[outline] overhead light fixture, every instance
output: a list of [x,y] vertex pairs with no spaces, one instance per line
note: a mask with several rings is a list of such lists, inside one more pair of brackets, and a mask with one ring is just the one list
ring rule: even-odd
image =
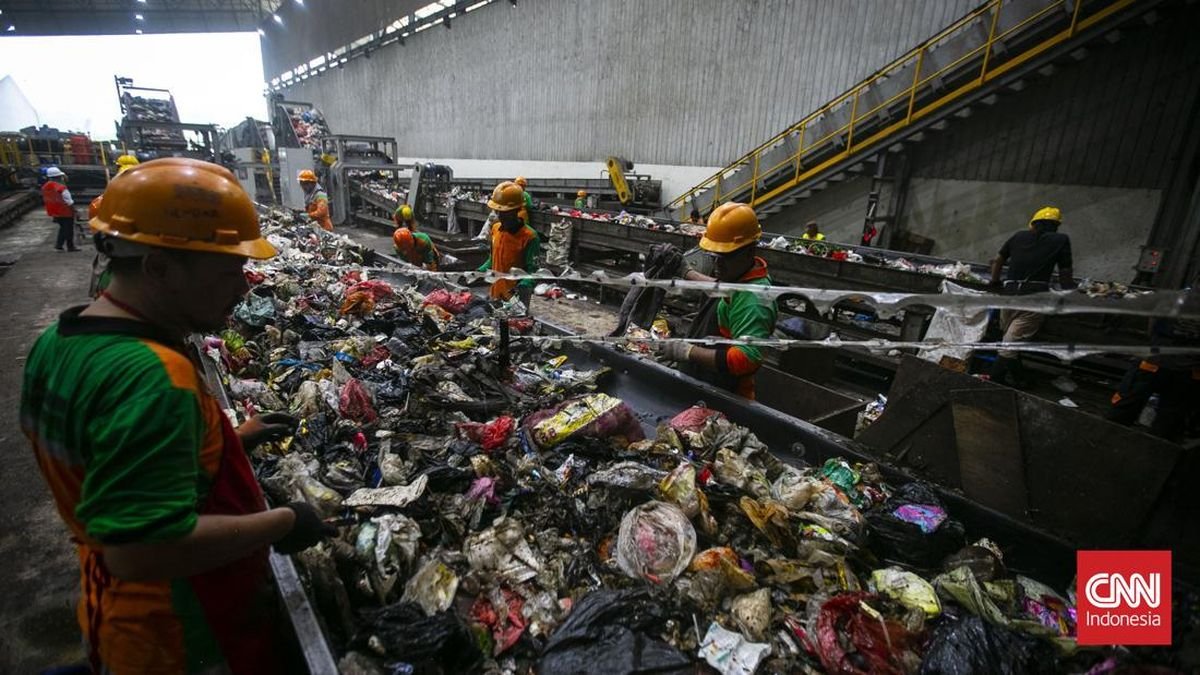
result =
[[511,6],[514,8],[518,7],[517,6],[517,0],[510,0]]
[[136,1],[142,4],[146,4],[147,0],[138,0]]
[[140,35],[143,34],[143,30],[141,29],[135,29],[135,34],[136,34]]
[[283,21],[281,17],[277,14],[273,14],[272,17],[275,22],[280,25],[283,25]]
[[305,1],[301,0],[294,0],[297,5],[303,5]]
[[257,32],[260,37],[265,36],[265,31],[261,28],[257,28]]
[[135,20],[140,21],[144,21],[144,17],[143,15],[139,13],[134,15]]
[[6,29],[6,32],[13,32],[16,30],[15,25],[10,24]]

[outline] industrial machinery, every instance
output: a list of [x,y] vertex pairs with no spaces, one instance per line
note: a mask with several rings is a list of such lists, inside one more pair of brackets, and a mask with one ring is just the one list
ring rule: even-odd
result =
[[114,76],[122,117],[116,128],[117,137],[127,150],[135,151],[144,158],[179,156],[211,161],[217,161],[217,128],[210,124],[194,124],[181,122],[175,101],[170,90],[135,86],[131,78]]
[[411,165],[399,165],[392,163],[396,153],[396,140],[386,137],[348,135],[327,135],[322,138],[319,149],[323,162],[324,184],[331,201],[331,218],[335,225],[345,224],[356,218],[364,218],[389,224],[391,212],[399,203],[392,197],[395,187],[407,178],[412,169]]
[[270,97],[271,121],[277,146],[295,148],[302,147],[319,150],[323,138],[332,133],[322,113],[311,103],[284,100],[281,95],[275,94]]
[[623,207],[638,209],[655,209],[660,206],[661,194],[661,183],[657,181],[652,181],[648,175],[630,173],[634,168],[633,162],[619,157],[612,156],[606,159],[606,171],[620,203]]

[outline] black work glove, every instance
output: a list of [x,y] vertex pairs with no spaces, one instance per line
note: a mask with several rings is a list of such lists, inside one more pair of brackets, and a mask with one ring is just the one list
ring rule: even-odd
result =
[[288,414],[279,412],[275,412],[254,416],[237,428],[237,433],[240,438],[245,449],[249,451],[263,443],[279,440],[293,434],[299,423],[298,419]]
[[326,538],[337,534],[337,528],[323,521],[319,513],[310,505],[301,501],[288,503],[285,508],[291,509],[295,515],[295,522],[291,530],[273,545],[276,552],[285,555],[297,553],[317,544]]

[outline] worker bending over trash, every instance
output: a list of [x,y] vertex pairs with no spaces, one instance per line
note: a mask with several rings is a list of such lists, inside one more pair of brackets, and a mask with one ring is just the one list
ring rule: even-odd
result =
[[393,233],[393,242],[396,253],[403,259],[413,265],[432,271],[437,271],[440,258],[440,254],[428,234],[414,231],[408,227],[400,226]]
[[[491,228],[489,258],[479,267],[478,271],[494,270],[501,273],[506,273],[513,269],[523,270],[531,273],[537,270],[536,260],[540,250],[539,235],[529,226],[526,194],[516,182],[505,181],[495,187],[487,206],[498,214],[498,221]],[[491,284],[490,297],[496,300],[506,300],[512,297],[514,290],[528,310],[535,281],[531,279],[519,281],[500,278]]]
[[[684,276],[688,280],[729,282],[767,287],[771,285],[766,262],[755,254],[758,241],[761,237],[761,227],[752,208],[739,202],[720,205],[710,216],[699,247],[713,256],[714,278],[689,269]],[[666,360],[697,366],[701,370],[700,377],[749,399],[755,399],[755,375],[762,363],[762,349],[749,345],[721,345],[713,348],[696,346],[687,342],[667,341],[656,346],[657,353]],[[766,295],[745,291],[738,291],[716,302],[715,317],[709,312],[709,326],[701,327],[706,335],[719,335],[725,338],[769,338],[773,334],[778,313],[776,302]]]
[[[1051,276],[1057,266],[1059,286],[1064,289],[1075,288],[1072,270],[1072,257],[1070,237],[1057,231],[1061,223],[1061,211],[1055,207],[1044,207],[1035,212],[1026,229],[1013,234],[1001,248],[991,267],[991,285],[1006,295],[1021,295],[1049,291]],[[1002,342],[1019,342],[1032,340],[1042,326],[1043,316],[1038,313],[1024,310],[1002,309],[1000,313],[1001,326],[1004,332]],[[990,373],[991,380],[1014,386],[1024,386],[1026,382],[1018,352],[1001,349]],[[1007,272],[1002,284],[1000,276],[1007,262]]]
[[393,222],[399,227],[406,228],[416,233],[418,228],[414,212],[411,206],[407,204],[402,204],[393,212]]
[[317,513],[302,501],[269,510],[247,457],[248,448],[291,434],[297,420],[278,412],[255,417],[235,429],[207,388],[184,340],[192,333],[220,330],[249,287],[242,269],[247,258],[267,259],[277,252],[261,235],[254,205],[227,168],[196,160],[169,157],[135,166],[108,187],[91,222],[111,258],[111,283],[93,303],[68,309],[37,340],[26,361],[19,419],[78,551],[82,585],[78,616],[93,673],[279,672],[281,650],[268,562],[268,547],[290,554],[312,546],[332,532]]
[[330,216],[328,196],[323,187],[317,182],[317,178],[314,172],[306,169],[299,172],[298,179],[304,193],[305,203],[305,214],[325,231],[333,231],[333,226]]

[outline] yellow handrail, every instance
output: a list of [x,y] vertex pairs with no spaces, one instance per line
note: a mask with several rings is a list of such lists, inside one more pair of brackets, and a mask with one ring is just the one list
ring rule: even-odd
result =
[[[1086,0],[1075,0],[1069,27],[994,66],[993,47],[997,43],[1066,4],[1066,0],[1056,0],[1002,32],[996,33],[1005,0],[989,0],[883,68],[731,163],[672,201],[667,208],[678,208],[710,188],[714,190],[713,205],[720,203],[722,194],[734,196],[749,187],[751,205],[764,202],[856,151],[874,144],[885,136],[927,115],[951,101],[1072,37],[1082,28],[1089,27],[1138,0],[1096,0],[1096,5],[1107,1],[1109,5],[1081,19],[1080,10]],[[932,72],[924,72],[926,51],[991,11],[987,41]],[[943,74],[978,56],[984,54],[978,78],[929,104],[917,108],[917,92]],[[904,89],[860,113],[860,98],[867,89],[893,72],[914,63],[912,82]],[[855,125],[906,97],[908,102],[905,118],[862,141],[855,138]],[[807,131],[812,122],[851,99],[850,117],[846,123],[814,140]],[[804,171],[803,156],[844,133],[846,137],[845,149],[832,158]],[[795,152],[764,171],[760,161],[763,153],[774,148],[791,134],[799,134]],[[758,193],[759,177],[773,175],[776,170],[788,163],[796,164],[795,175],[784,184],[763,194]],[[721,184],[729,175],[752,162],[753,169],[750,180],[732,188]]]

